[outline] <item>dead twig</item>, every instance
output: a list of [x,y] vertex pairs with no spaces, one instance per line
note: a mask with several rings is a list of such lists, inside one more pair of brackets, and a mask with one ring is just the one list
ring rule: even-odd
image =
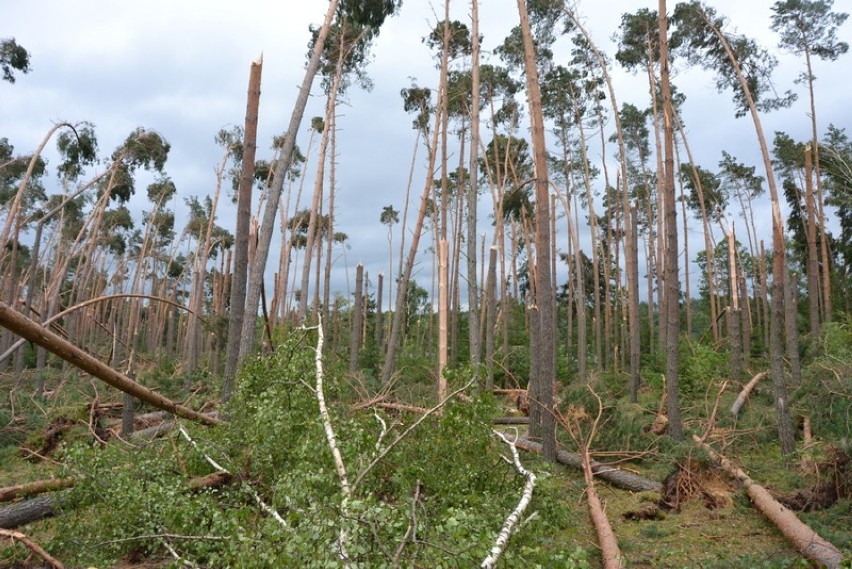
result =
[[725,379],[716,397],[709,421],[706,429],[700,440],[703,443],[714,429],[719,406],[720,400],[729,382]]

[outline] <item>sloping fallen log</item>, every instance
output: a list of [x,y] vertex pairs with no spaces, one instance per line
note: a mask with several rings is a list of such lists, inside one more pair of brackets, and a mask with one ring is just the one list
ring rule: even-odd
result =
[[586,488],[586,496],[591,517],[597,534],[603,562],[605,569],[623,569],[625,565],[622,554],[612,527],[605,513],[604,508],[595,488],[594,477],[591,466],[592,462],[587,447],[581,457]]
[[31,320],[5,303],[0,301],[0,325],[54,354],[73,365],[110,385],[154,407],[167,411],[184,418],[207,425],[214,425],[222,422],[218,418],[214,418],[179,404],[143,386],[105,364],[48,329]]
[[[618,488],[636,492],[651,491],[659,492],[662,487],[661,483],[591,460],[590,467],[595,477],[599,478]],[[583,471],[583,461],[580,455],[563,450],[558,450],[556,459],[558,463]],[[522,450],[542,454],[542,445],[526,439],[521,439],[516,442],[516,446]]]
[[743,485],[753,503],[795,546],[804,557],[821,565],[832,569],[840,566],[843,556],[839,549],[819,535],[793,513],[776,500],[765,488],[757,484],[742,470],[735,466],[723,456],[717,453],[708,445],[693,435],[693,440],[705,450],[715,462]]
[[736,399],[731,408],[731,412],[736,418],[739,412],[746,401],[749,395],[756,385],[760,381],[768,375],[770,371],[766,370],[756,374],[743,388]]
[[55,516],[59,513],[58,500],[54,494],[46,494],[15,503],[0,509],[0,529],[13,529],[23,525]]

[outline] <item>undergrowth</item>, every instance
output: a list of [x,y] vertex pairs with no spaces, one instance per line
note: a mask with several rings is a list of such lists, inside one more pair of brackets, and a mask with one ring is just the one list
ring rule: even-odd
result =
[[[120,560],[165,554],[169,548],[188,561],[210,567],[340,567],[338,542],[341,530],[346,530],[348,552],[354,565],[365,567],[402,566],[447,567],[476,567],[488,553],[505,518],[518,501],[523,481],[500,457],[504,450],[489,431],[497,407],[489,394],[475,397],[472,404],[449,403],[441,415],[426,420],[365,475],[346,507],[322,427],[313,390],[313,349],[294,338],[272,357],[253,359],[244,366],[239,379],[239,390],[227,410],[230,422],[212,429],[185,425],[200,449],[240,479],[229,485],[192,493],[187,488],[187,478],[209,474],[213,470],[199,451],[176,434],[142,448],[130,449],[115,444],[99,449],[77,443],[65,453],[68,473],[84,477],[64,502],[72,507],[47,546],[69,564],[105,567]],[[537,512],[511,541],[501,566],[588,567],[587,554],[581,547],[557,543],[547,538],[570,526],[571,510],[564,504],[559,482],[543,470],[529,512]],[[350,482],[414,419],[408,416],[335,407],[331,412]],[[327,399],[336,400],[346,384],[334,377],[326,377]],[[254,497],[254,493],[283,517],[283,525],[261,510]]]

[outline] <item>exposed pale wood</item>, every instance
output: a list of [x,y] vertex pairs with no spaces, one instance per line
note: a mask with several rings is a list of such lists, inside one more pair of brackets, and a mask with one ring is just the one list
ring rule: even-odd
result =
[[614,533],[605,513],[603,505],[595,489],[594,476],[591,466],[592,461],[587,450],[582,455],[584,478],[586,482],[586,497],[588,502],[590,514],[597,533],[602,558],[605,569],[620,569],[624,567],[623,558]]
[[755,375],[745,386],[741,391],[731,408],[731,413],[736,417],[750,394],[759,381],[766,377],[770,372],[766,370]]
[[227,402],[231,395],[239,361],[240,338],[244,318],[248,271],[248,253],[251,213],[252,191],[254,177],[260,92],[263,58],[262,54],[259,59],[251,64],[249,77],[243,146],[243,157],[238,191],[233,263],[233,278],[230,293],[230,313],[226,349],[226,363],[222,391],[222,402]]
[[789,510],[772,497],[766,489],[753,481],[744,471],[734,465],[723,456],[717,453],[708,445],[693,434],[693,440],[709,453],[712,459],[744,486],[753,503],[795,546],[804,557],[823,566],[831,568],[839,567],[842,560],[843,555],[839,549],[816,533],[813,529],[799,519]]

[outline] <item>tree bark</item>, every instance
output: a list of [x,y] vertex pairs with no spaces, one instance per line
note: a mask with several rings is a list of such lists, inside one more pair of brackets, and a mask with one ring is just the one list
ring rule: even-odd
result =
[[480,361],[482,340],[479,333],[480,293],[477,278],[477,254],[476,249],[477,223],[478,180],[480,134],[479,129],[480,99],[480,57],[478,0],[471,0],[471,18],[472,22],[471,41],[471,98],[471,142],[469,166],[469,185],[467,193],[467,271],[469,350],[471,367],[476,368]]
[[807,218],[806,226],[807,244],[807,279],[810,335],[815,338],[820,334],[820,306],[819,263],[816,240],[816,220],[814,204],[813,179],[812,148],[808,146],[805,150],[805,195]]
[[759,114],[746,79],[739,65],[737,58],[724,34],[718,30],[702,10],[705,21],[719,40],[736,74],[751,114],[765,167],[767,181],[770,192],[773,234],[773,277],[772,314],[770,318],[769,345],[771,372],[778,424],[777,425],[782,455],[791,454],[795,449],[792,420],[788,406],[787,389],[783,364],[784,349],[783,336],[785,275],[787,271],[784,238],[784,228],[776,182],[769,152]]
[[66,489],[76,485],[76,479],[72,478],[58,478],[38,481],[0,488],[0,502],[7,502],[23,498],[27,498],[45,493]]
[[683,440],[683,432],[680,412],[679,377],[680,293],[678,263],[678,243],[677,212],[674,175],[673,112],[672,96],[669,77],[668,30],[665,0],[659,0],[659,15],[658,28],[659,38],[661,87],[663,102],[665,156],[664,160],[665,182],[665,229],[666,233],[665,262],[665,270],[666,354],[666,373],[668,396],[668,432],[674,440]]
[[729,332],[731,379],[736,382],[740,381],[742,369],[741,316],[741,311],[739,301],[735,237],[734,228],[731,227],[728,237],[728,248],[729,274],[731,305],[729,315]]
[[296,140],[313,81],[317,71],[324,46],[332,21],[337,10],[338,0],[330,0],[323,25],[318,34],[293,111],[280,155],[274,166],[274,176],[268,187],[268,196],[248,284],[246,302],[246,313],[241,337],[240,356],[245,356],[253,349],[255,340],[255,329],[261,290],[280,198],[286,176],[293,158]]
[[530,324],[539,329],[537,352],[530,355],[538,361],[538,375],[530,380],[538,383],[538,401],[531,401],[531,406],[538,406],[541,410],[540,424],[545,458],[551,461],[556,460],[555,422],[553,412],[553,386],[555,378],[555,325],[550,254],[551,249],[549,184],[540,88],[535,59],[535,52],[525,0],[517,0],[524,46],[524,65],[531,122],[531,129],[535,178],[535,303],[538,309],[538,321]]
[[438,244],[439,266],[439,311],[438,344],[437,395],[437,402],[441,401],[446,397],[447,389],[447,381],[444,375],[448,360],[448,292],[447,288],[448,276],[448,243],[446,239],[441,239]]
[[356,268],[356,275],[354,304],[352,311],[352,324],[350,336],[349,373],[354,374],[358,368],[362,324],[363,286],[363,264],[358,264]]
[[248,271],[248,248],[255,161],[261,79],[263,62],[262,57],[251,64],[246,109],[242,167],[238,191],[237,214],[234,247],[234,264],[230,298],[230,313],[226,352],[226,362],[222,390],[222,402],[226,404],[232,393],[240,356],[240,339],[243,329]]
[[13,529],[29,523],[55,516],[59,513],[59,508],[56,497],[51,494],[47,494],[16,503],[0,509],[0,528],[5,529]]
[[485,288],[486,306],[485,344],[486,384],[486,389],[493,389],[494,383],[495,332],[497,311],[496,292],[496,273],[497,247],[491,246],[489,253],[489,258],[488,271]]
[[598,541],[601,551],[604,569],[620,569],[624,567],[623,558],[614,533],[605,513],[604,508],[595,488],[594,477],[591,467],[591,460],[587,448],[582,456],[584,478],[586,483],[586,496],[589,506],[590,514],[598,536]]

